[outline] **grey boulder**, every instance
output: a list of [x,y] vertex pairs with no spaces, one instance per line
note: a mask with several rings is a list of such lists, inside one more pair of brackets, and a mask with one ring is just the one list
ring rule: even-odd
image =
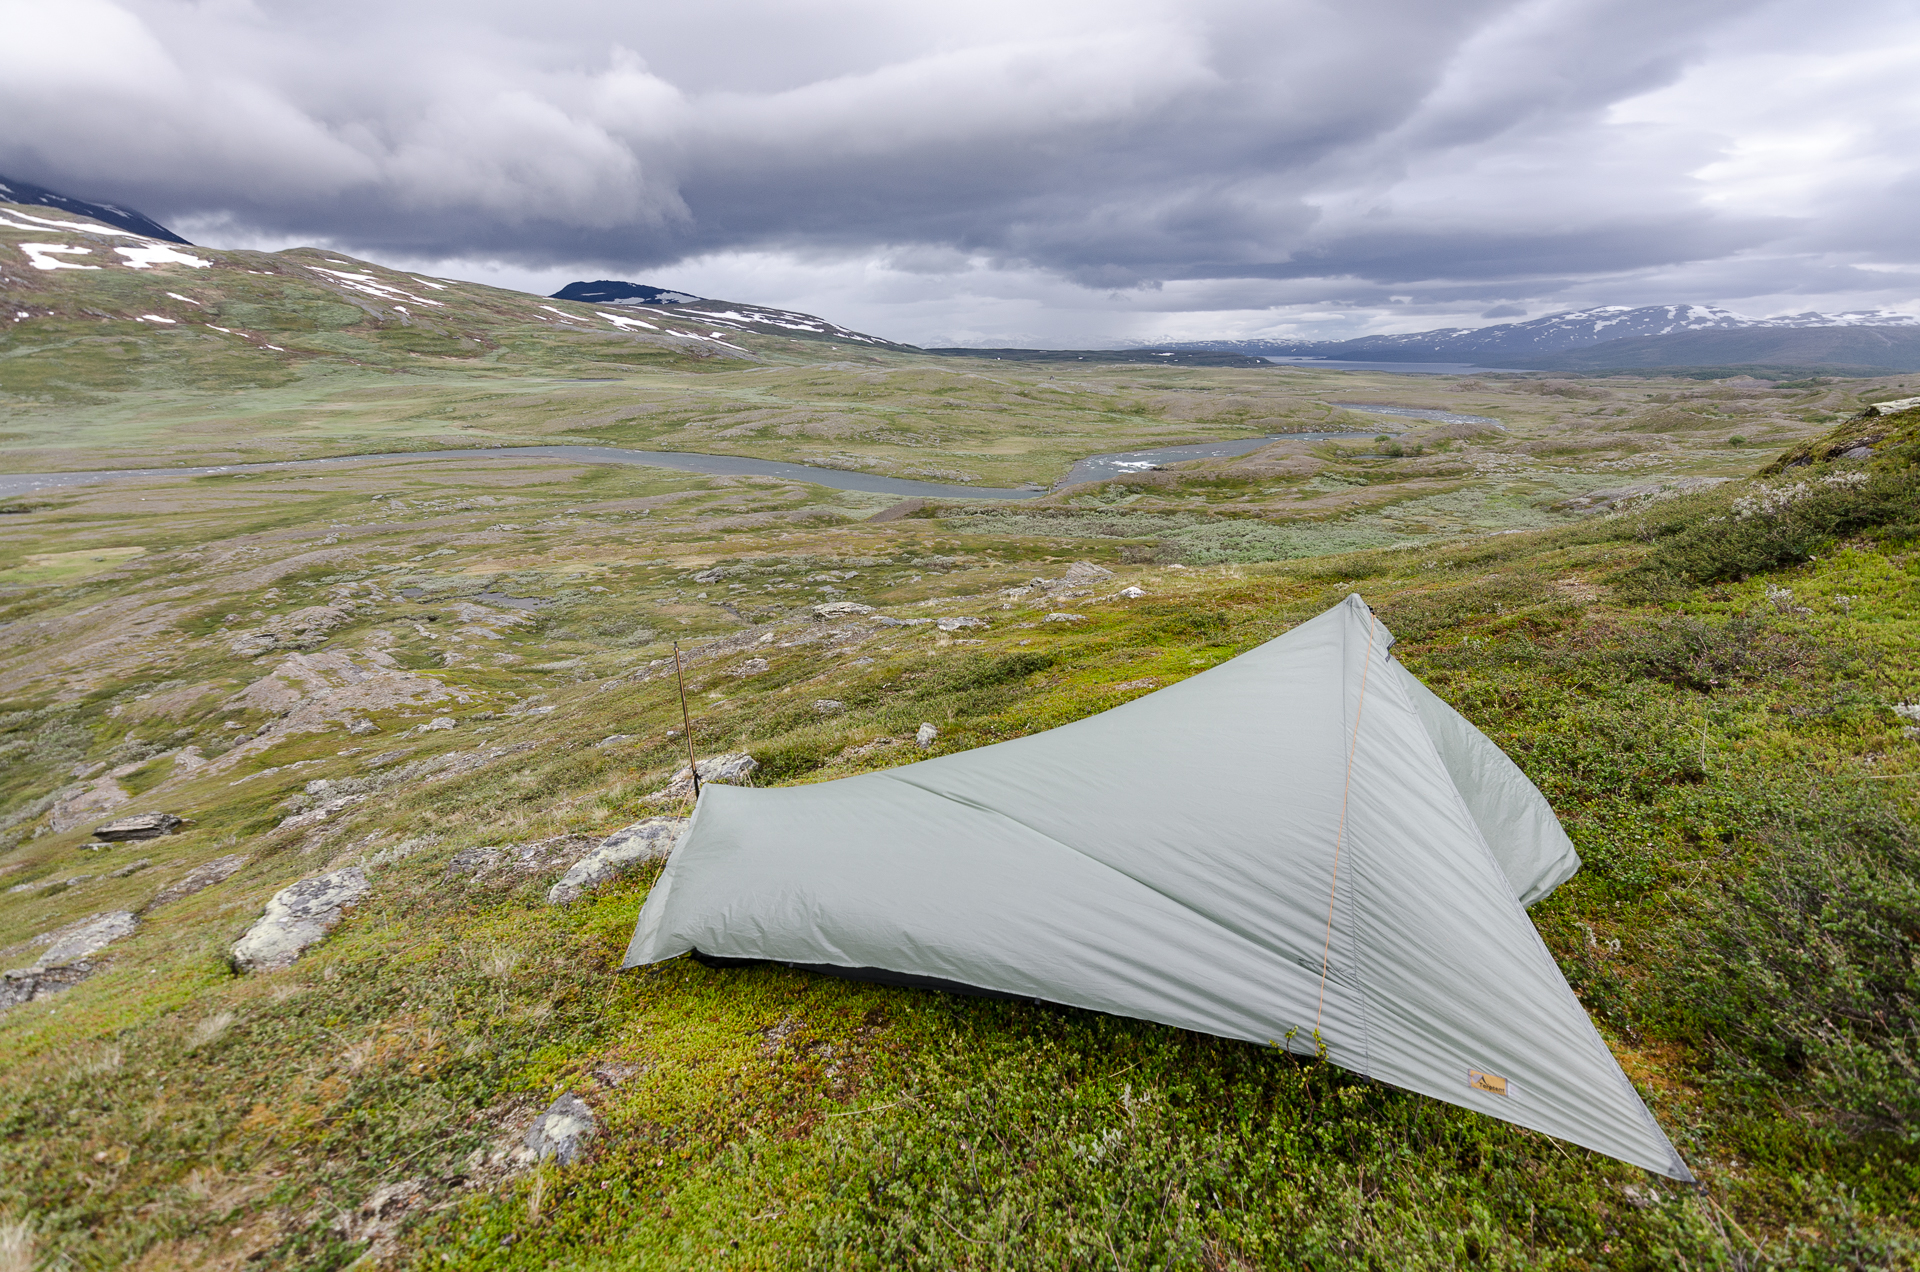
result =
[[174,833],[184,820],[174,814],[163,812],[149,812],[120,818],[98,827],[92,832],[95,838],[108,842],[152,839]]
[[264,914],[233,947],[230,956],[236,969],[247,972],[279,970],[291,965],[305,950],[325,937],[341,920],[347,908],[364,897],[371,888],[363,870],[356,866],[305,879],[276,894],[268,903]]
[[571,867],[547,892],[547,902],[558,905],[569,904],[643,863],[669,856],[689,822],[688,818],[648,818],[616,832],[603,840],[590,852]]

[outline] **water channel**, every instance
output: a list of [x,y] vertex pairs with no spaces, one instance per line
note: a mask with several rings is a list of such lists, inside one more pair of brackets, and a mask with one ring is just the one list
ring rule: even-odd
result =
[[[593,463],[622,463],[721,476],[767,476],[807,482],[836,489],[914,497],[993,499],[1029,499],[1048,493],[1044,487],[994,488],[909,480],[856,471],[745,457],[579,445],[548,445],[383,453],[254,463],[0,475],[0,498],[18,497],[52,489],[119,480],[312,470],[351,464],[431,460],[542,457]],[[1185,460],[1242,455],[1280,440],[1315,440],[1369,436],[1351,432],[1276,435],[1093,456],[1078,461],[1060,485],[1100,480]]]

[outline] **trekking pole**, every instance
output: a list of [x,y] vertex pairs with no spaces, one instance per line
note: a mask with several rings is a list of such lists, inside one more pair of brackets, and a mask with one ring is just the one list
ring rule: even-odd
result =
[[680,698],[683,711],[683,727],[687,742],[690,772],[692,776],[694,796],[696,804],[699,797],[700,783],[691,732],[690,718],[677,639],[673,644],[675,666]]

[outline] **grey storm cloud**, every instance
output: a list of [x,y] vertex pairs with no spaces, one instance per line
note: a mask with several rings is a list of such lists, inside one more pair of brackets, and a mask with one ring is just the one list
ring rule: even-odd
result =
[[[1790,86],[1775,109],[1756,96],[1769,58],[1807,51],[1813,18],[1836,58],[1912,47],[1920,31],[1900,0],[1831,9],[1802,0],[1184,0],[996,0],[912,6],[866,0],[677,4],[582,0],[334,0],[0,0],[0,171],[87,197],[124,201],[208,239],[318,240],[372,255],[634,273],[731,254],[883,260],[920,279],[977,268],[1029,272],[1098,291],[1244,280],[1269,283],[1268,305],[1310,298],[1291,284],[1320,278],[1364,301],[1382,287],[1464,297],[1474,312],[1597,278],[1681,279],[1689,269],[1748,261],[1731,292],[1828,288],[1848,251],[1871,253],[1880,272],[1915,263],[1909,206],[1876,201],[1916,183],[1914,116],[1868,99],[1893,71]],[[1752,146],[1780,145],[1774,172]],[[1823,123],[1848,137],[1809,137]]]

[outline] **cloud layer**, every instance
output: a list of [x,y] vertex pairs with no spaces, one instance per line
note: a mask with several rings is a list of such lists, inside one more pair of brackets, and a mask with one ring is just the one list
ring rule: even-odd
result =
[[206,242],[273,245],[299,241],[542,290],[578,276],[617,276],[805,309],[919,342],[1063,343],[1310,331],[1327,336],[1491,320],[1585,303],[1715,302],[1751,312],[1920,303],[1920,242],[1907,209],[1920,178],[1920,88],[1912,79],[1920,17],[1901,0],[1840,6],[1735,0],[1125,0],[901,5],[874,0],[638,6],[619,0],[296,3],[292,0],[0,0],[0,171],[83,196],[128,202]]

